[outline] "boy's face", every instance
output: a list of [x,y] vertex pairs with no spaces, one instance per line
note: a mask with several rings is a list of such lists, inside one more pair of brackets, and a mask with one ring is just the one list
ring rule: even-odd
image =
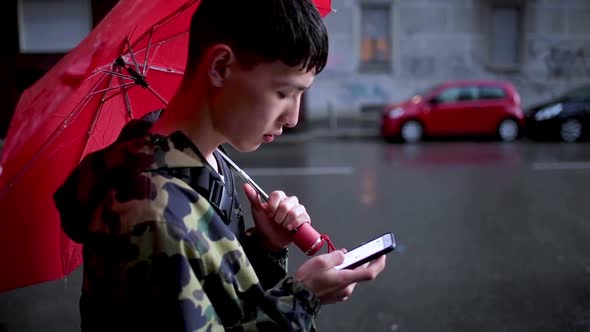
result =
[[269,143],[277,136],[281,134],[284,126],[292,127],[297,124],[299,114],[300,102],[303,91],[311,85],[315,76],[314,71],[299,70],[299,66],[291,67],[278,61],[270,63],[261,63],[251,68],[245,69],[235,63],[230,67],[223,84],[214,98],[213,103],[213,123],[216,130],[220,132],[233,147],[243,152],[256,150],[263,143]]

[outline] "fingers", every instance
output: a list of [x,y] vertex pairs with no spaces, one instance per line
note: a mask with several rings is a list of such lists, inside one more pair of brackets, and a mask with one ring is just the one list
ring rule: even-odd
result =
[[311,223],[310,218],[304,206],[302,205],[298,205],[289,211],[286,216],[282,224],[285,227],[289,230],[292,230],[297,228],[302,224],[307,222]]
[[[269,195],[268,208],[267,212],[272,219],[275,220],[276,212],[282,200],[286,198],[286,194],[282,191],[274,191]],[[281,220],[280,219],[279,223],[283,221]]]
[[386,256],[384,255],[372,261],[371,261],[366,269],[372,271],[375,275],[375,276],[382,272],[384,270],[386,261]]
[[275,191],[271,193],[268,205],[268,209],[267,211],[272,220],[276,223],[281,225],[285,228],[291,230],[296,228],[306,222],[311,222],[308,214],[304,206],[300,204],[298,198],[295,196],[287,196],[283,191]]
[[341,249],[330,253],[317,256],[307,261],[299,268],[295,274],[295,279],[300,281],[320,299],[321,303],[325,304],[346,301],[353,292],[358,282],[366,281],[375,279],[385,266],[385,256],[382,256],[370,263],[365,267],[359,267],[353,270],[346,269],[342,270],[333,269],[335,266],[341,264],[344,260],[344,253]]
[[344,253],[340,250],[336,250],[330,253],[321,255],[311,259],[317,261],[317,268],[320,269],[331,269],[335,266],[336,266],[344,262]]
[[331,299],[332,303],[342,302],[347,301],[350,296],[352,295],[357,284],[358,283],[354,283],[349,285],[348,285],[328,295]]
[[350,284],[358,282],[374,280],[377,276],[381,273],[385,266],[386,256],[384,255],[369,263],[366,267],[362,266],[352,270],[341,270],[342,274],[343,281]]
[[274,213],[273,220],[279,224],[284,224],[290,212],[291,213],[290,220],[294,219],[293,215],[293,209],[299,205],[299,202],[296,196],[289,197],[283,197],[279,203]]
[[243,185],[243,189],[247,198],[250,202],[252,208],[257,209],[261,209],[262,207],[262,202],[261,202],[258,194],[254,188],[250,185],[250,184],[246,183]]
[[324,303],[337,303],[346,301],[352,294],[358,282],[368,281],[376,278],[378,274],[382,271],[385,265],[385,255],[371,262],[365,269],[360,267],[354,270],[334,270],[338,275],[337,281],[339,279],[338,285],[330,291],[323,294],[323,296],[319,299]]
[[348,297],[352,295],[353,292],[355,287],[356,287],[357,283],[355,283],[348,285],[343,291],[341,295],[342,295],[341,301],[348,299]]
[[340,289],[324,295],[324,296],[320,297],[320,300],[325,304],[343,302],[347,301],[354,291],[354,289],[356,285],[356,283],[354,283]]

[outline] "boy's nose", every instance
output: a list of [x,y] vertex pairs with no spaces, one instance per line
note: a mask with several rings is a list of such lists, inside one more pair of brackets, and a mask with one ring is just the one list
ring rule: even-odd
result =
[[284,121],[284,126],[291,128],[296,126],[298,122],[299,118],[300,106],[300,98],[297,98],[296,102],[292,103],[294,104],[289,105],[286,111]]

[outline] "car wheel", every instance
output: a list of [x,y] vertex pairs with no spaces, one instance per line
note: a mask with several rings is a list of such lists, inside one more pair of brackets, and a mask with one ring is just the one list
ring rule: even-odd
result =
[[419,121],[411,120],[404,123],[401,128],[401,137],[405,142],[409,143],[413,143],[417,142],[421,140],[423,135],[423,128]]
[[498,135],[501,140],[505,142],[514,141],[518,136],[519,132],[519,128],[518,124],[515,120],[511,119],[505,119],[499,124],[498,129]]
[[560,130],[560,136],[563,141],[568,142],[575,142],[581,138],[582,132],[582,126],[581,122],[576,119],[569,119],[561,123]]

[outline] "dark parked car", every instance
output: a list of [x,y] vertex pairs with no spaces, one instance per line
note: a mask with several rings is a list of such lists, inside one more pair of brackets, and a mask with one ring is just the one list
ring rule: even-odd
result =
[[545,140],[558,139],[567,142],[573,142],[590,137],[590,84],[570,91],[564,95],[539,105],[528,108],[525,112],[527,117],[526,126],[526,134],[531,138]]
[[388,139],[400,137],[405,142],[415,142],[421,140],[424,136],[495,135],[504,141],[512,141],[518,138],[521,130],[524,125],[524,114],[521,108],[519,94],[513,85],[506,81],[492,80],[467,80],[463,81],[451,81],[445,82],[416,95],[403,103],[389,105],[384,111],[381,122],[381,135]]

